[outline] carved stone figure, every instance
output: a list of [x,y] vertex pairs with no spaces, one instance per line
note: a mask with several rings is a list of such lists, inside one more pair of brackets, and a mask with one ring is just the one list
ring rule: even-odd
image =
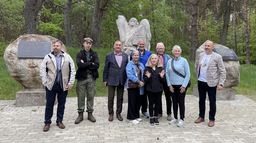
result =
[[131,51],[135,50],[137,48],[137,44],[139,40],[144,40],[145,44],[145,48],[148,50],[150,50],[150,42],[151,38],[150,25],[148,20],[146,19],[141,20],[140,24],[137,19],[133,17],[127,22],[126,18],[122,15],[119,15],[117,20],[116,21],[119,32],[120,39],[122,43],[123,47],[123,51],[129,55]]
[[[221,55],[223,60],[226,71],[226,79],[224,85],[224,89],[219,91],[217,91],[217,99],[234,99],[235,97],[235,89],[231,88],[238,85],[240,81],[240,65],[239,60],[235,52],[227,47],[219,44],[214,44],[214,49],[213,51]],[[198,57],[201,52],[204,52],[204,44],[206,43],[204,43],[197,49],[196,54],[196,59],[200,58]],[[194,95],[198,95],[197,91],[197,87],[195,87],[194,91]]]

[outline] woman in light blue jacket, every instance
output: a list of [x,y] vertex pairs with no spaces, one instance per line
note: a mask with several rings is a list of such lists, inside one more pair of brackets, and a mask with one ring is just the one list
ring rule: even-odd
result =
[[[172,50],[173,56],[174,57],[170,59],[167,64],[166,71],[166,78],[168,86],[172,94],[173,106],[174,118],[171,122],[170,120],[170,124],[175,124],[179,127],[183,127],[185,115],[185,98],[187,87],[189,83],[190,77],[190,70],[189,65],[186,59],[180,56],[182,51],[180,47],[181,46],[175,45]],[[177,120],[177,115],[178,109],[179,107],[180,115],[180,120]]]
[[128,85],[128,106],[127,119],[131,121],[133,124],[137,124],[141,121],[142,121],[139,117],[139,96],[143,94],[143,88],[144,84],[143,77],[144,68],[143,64],[139,62],[139,53],[138,51],[134,51],[132,54],[132,60],[127,64],[126,69]]

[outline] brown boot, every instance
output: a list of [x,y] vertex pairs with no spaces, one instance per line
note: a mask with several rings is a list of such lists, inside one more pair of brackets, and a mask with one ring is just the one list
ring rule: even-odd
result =
[[65,129],[65,126],[62,122],[58,122],[56,125],[61,129]]
[[44,133],[45,132],[49,131],[50,127],[50,124],[45,124],[45,125],[43,129]]
[[78,114],[79,114],[76,120],[75,119],[75,124],[79,124],[82,120],[83,122],[83,112],[79,112]]
[[197,124],[204,122],[204,118],[200,117],[199,117],[193,122]]
[[111,122],[112,122],[114,118],[113,115],[114,114],[109,114],[109,116],[108,120]]
[[96,122],[96,120],[92,114],[92,112],[88,112],[88,120],[92,122]]

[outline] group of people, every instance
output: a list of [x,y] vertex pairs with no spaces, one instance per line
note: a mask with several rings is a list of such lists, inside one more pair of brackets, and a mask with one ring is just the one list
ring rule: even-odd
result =
[[[164,44],[161,42],[157,43],[155,54],[145,49],[145,41],[139,40],[137,50],[128,55],[122,51],[122,42],[118,40],[114,42],[113,51],[106,55],[103,76],[103,83],[108,89],[108,112],[109,114],[108,121],[112,122],[114,119],[114,113],[119,121],[123,121],[122,112],[124,91],[127,87],[128,95],[128,105],[127,118],[131,123],[136,124],[141,123],[140,110],[144,117],[149,118],[150,126],[159,125],[159,118],[163,116],[162,103],[162,93],[165,92],[167,119],[170,123],[182,128],[184,126],[185,112],[185,100],[186,92],[190,84],[190,68],[187,60],[181,56],[182,50],[180,46],[176,45],[172,48],[171,56],[166,53]],[[92,50],[93,39],[84,37],[83,48],[76,56],[77,71],[75,71],[74,63],[71,57],[66,52],[62,51],[63,43],[59,40],[53,41],[53,51],[45,56],[40,67],[40,75],[42,78],[42,83],[45,87],[46,91],[46,102],[44,126],[43,131],[47,132],[50,128],[54,105],[56,96],[58,101],[56,125],[60,128],[64,130],[63,118],[67,93],[73,86],[75,79],[77,79],[77,84],[76,89],[78,104],[78,116],[75,121],[75,125],[83,121],[85,108],[85,97],[87,98],[86,105],[87,119],[92,122],[97,122],[93,115],[94,99],[96,92],[96,80],[98,77],[99,59],[97,53]],[[205,52],[201,53],[196,61],[196,67],[198,79],[199,103],[199,116],[195,121],[197,124],[205,121],[205,107],[206,93],[208,93],[210,104],[209,119],[208,126],[213,127],[215,123],[216,105],[216,90],[224,88],[223,87],[226,76],[225,69],[221,56],[213,51],[214,46],[212,41],[207,40],[205,44]],[[114,112],[114,100],[115,95],[117,96],[116,107],[116,111]],[[172,115],[172,106],[173,108],[173,118]]]

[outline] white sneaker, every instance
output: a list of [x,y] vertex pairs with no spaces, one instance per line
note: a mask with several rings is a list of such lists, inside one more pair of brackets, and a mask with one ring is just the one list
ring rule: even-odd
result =
[[138,122],[135,118],[135,120],[130,120],[130,122],[136,125],[137,124],[139,124],[139,120]]
[[184,127],[184,121],[180,119],[178,122],[177,127]]
[[178,120],[174,118],[169,122],[169,125],[173,125],[178,123]]
[[140,118],[135,119],[139,122],[141,122],[143,120]]

